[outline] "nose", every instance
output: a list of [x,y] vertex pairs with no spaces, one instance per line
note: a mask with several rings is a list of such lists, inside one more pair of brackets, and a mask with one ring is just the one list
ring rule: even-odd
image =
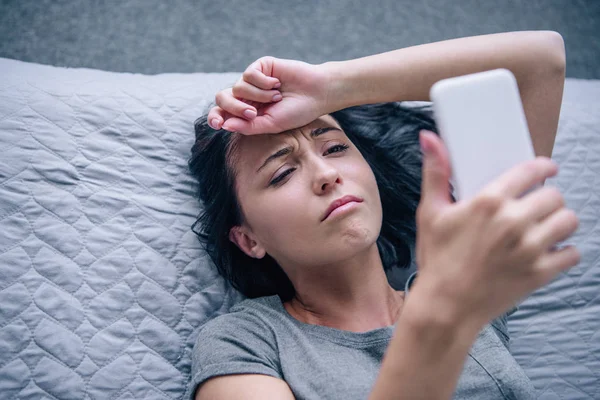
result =
[[327,193],[333,189],[337,184],[341,184],[342,181],[339,173],[337,169],[325,160],[321,159],[317,162],[316,167],[316,172],[313,187],[315,194],[320,195]]

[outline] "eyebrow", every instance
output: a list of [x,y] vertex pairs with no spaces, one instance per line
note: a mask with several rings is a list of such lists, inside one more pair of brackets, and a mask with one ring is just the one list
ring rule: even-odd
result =
[[[266,165],[275,160],[291,153],[293,148],[290,146],[281,149],[270,155],[257,170],[257,173],[266,166]],[[311,131],[310,136],[311,138],[315,138],[327,132],[334,130],[342,132],[339,128],[335,127],[328,126],[324,127],[317,128]]]

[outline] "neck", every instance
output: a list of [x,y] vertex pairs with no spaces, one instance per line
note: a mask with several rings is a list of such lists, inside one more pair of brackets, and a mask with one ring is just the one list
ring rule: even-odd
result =
[[376,244],[373,244],[369,249],[346,260],[333,264],[315,266],[310,268],[296,268],[289,275],[296,291],[295,297],[283,306],[295,318],[304,323],[320,325],[356,332],[363,332],[393,325],[397,320],[403,301],[403,292],[396,291],[389,285]]

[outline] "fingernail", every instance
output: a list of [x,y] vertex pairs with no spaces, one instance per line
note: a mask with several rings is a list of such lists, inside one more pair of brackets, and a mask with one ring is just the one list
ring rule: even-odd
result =
[[248,109],[243,112],[243,114],[244,116],[249,119],[252,119],[256,117],[256,112],[252,110]]
[[223,127],[222,125],[221,129],[231,132],[231,131],[230,127],[225,124],[223,124]]
[[213,119],[212,119],[210,124],[213,129],[218,129],[219,123],[220,122],[219,119],[215,118]]
[[281,87],[281,83],[279,82],[278,82],[272,87],[276,89],[280,87]]
[[276,102],[281,100],[282,99],[282,95],[280,94],[275,94],[272,99],[273,102]]
[[432,134],[429,131],[425,130],[421,130],[420,133],[419,138],[421,150],[426,154],[430,153],[431,151],[430,143],[428,143],[426,139],[423,138],[428,134]]

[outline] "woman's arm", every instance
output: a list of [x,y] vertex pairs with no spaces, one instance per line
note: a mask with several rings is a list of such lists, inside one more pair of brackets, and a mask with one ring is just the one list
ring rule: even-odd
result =
[[419,292],[416,286],[405,303],[393,337],[387,349],[377,378],[368,399],[373,400],[396,398],[401,399],[450,399],[455,390],[469,350],[481,328],[479,324],[464,320],[459,322],[450,317],[450,310],[439,304],[433,304],[431,293]]
[[298,61],[262,57],[249,66],[235,85],[218,93],[216,97],[217,106],[209,112],[209,123],[214,128],[235,131],[245,134],[276,133],[302,126],[325,114],[354,105],[392,101],[429,101],[429,90],[434,83],[445,78],[504,67],[512,71],[517,80],[536,155],[551,156],[558,125],[565,75],[565,50],[562,35],[552,31],[524,31],[485,35],[455,39],[415,46],[352,60],[313,65]]
[[562,35],[553,31],[525,31],[493,34],[455,39],[415,46],[352,60],[322,64],[328,71],[331,81],[327,102],[332,111],[361,104],[396,101],[429,101],[429,90],[434,83],[442,79],[498,68],[505,68],[513,72],[517,80],[536,155],[551,156],[558,124],[565,76],[565,50]]

